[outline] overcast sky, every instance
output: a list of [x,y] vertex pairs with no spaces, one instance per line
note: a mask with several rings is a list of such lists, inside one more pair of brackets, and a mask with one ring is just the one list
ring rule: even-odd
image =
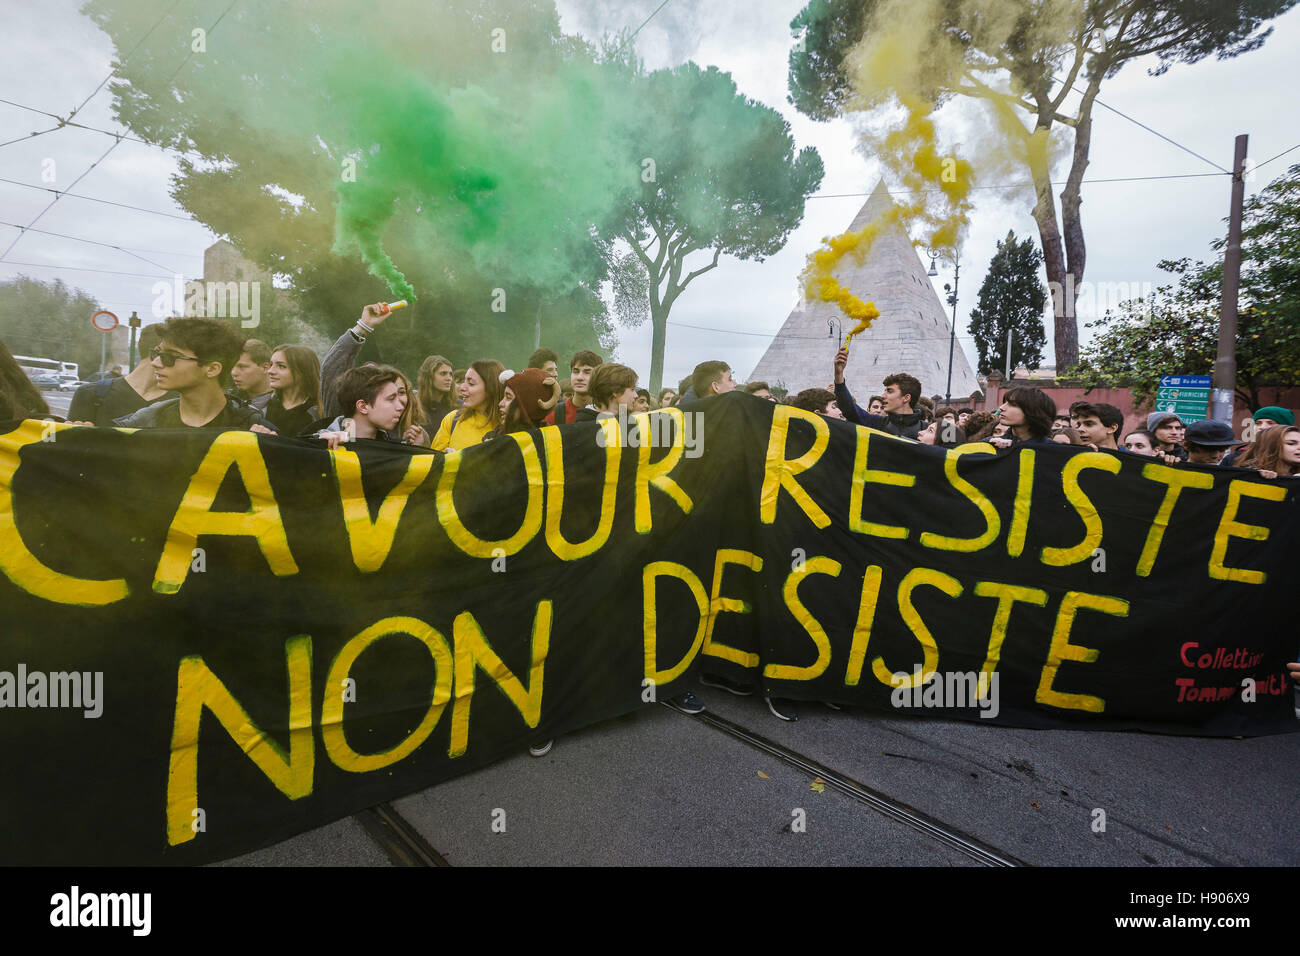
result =
[[[0,263],[0,281],[21,274],[47,280],[61,278],[125,318],[133,309],[150,321],[151,287],[160,275],[201,276],[203,249],[217,238],[178,207],[168,195],[175,154],[126,140],[90,169],[115,142],[107,134],[66,128],[1,147],[0,181],[0,222],[27,225],[53,197],[29,186],[45,186],[167,213],[168,217],[70,197],[59,200],[33,228],[93,240],[100,245],[28,231]],[[1257,164],[1300,143],[1300,102],[1292,88],[1300,46],[1300,8],[1275,21],[1275,31],[1261,50],[1236,59],[1175,67],[1162,77],[1148,77],[1145,63],[1133,63],[1102,86],[1101,101],[1228,169],[1235,134],[1250,134],[1250,156]],[[805,0],[670,0],[636,37],[637,49],[651,69],[691,59],[729,71],[743,93],[781,111],[791,123],[797,146],[816,146],[827,169],[819,195],[869,193],[880,175],[876,164],[859,154],[849,122],[813,123],[786,103],[788,24]],[[804,220],[781,252],[760,264],[729,259],[691,285],[670,316],[664,383],[675,382],[703,359],[722,358],[747,377],[795,303],[797,273],[823,237],[844,231],[866,197],[811,198]],[[1231,189],[1227,176],[1086,184],[1082,195],[1089,281],[1161,284],[1167,278],[1155,268],[1159,259],[1210,256],[1209,242],[1223,233]],[[109,39],[82,15],[75,0],[5,0],[5,30],[0,37],[0,97],[26,107],[67,115],[109,74],[113,52]],[[1212,166],[1101,107],[1095,113],[1089,180],[1217,172]],[[975,350],[964,329],[989,258],[1008,229],[1038,238],[1028,205],[1005,201],[996,190],[978,191],[962,262],[957,340],[974,364]],[[661,0],[566,0],[560,4],[564,29],[583,33],[620,25],[636,28]],[[0,102],[0,144],[52,126],[55,120]],[[619,360],[649,374],[649,323],[639,329],[620,329]],[[116,131],[107,87],[92,98],[76,118],[83,124]],[[1300,149],[1255,172],[1247,193],[1260,189],[1300,158]],[[957,133],[976,119],[959,106],[941,113],[941,133]],[[19,230],[0,225],[0,252],[9,246]],[[942,265],[936,289],[952,276]],[[1052,361],[1051,324],[1045,361]]]

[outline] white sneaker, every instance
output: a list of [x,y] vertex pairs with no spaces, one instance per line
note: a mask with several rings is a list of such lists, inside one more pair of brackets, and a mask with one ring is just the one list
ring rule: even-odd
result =
[[544,756],[550,752],[553,746],[554,740],[549,740],[543,744],[529,747],[529,754],[534,757],[540,757]]

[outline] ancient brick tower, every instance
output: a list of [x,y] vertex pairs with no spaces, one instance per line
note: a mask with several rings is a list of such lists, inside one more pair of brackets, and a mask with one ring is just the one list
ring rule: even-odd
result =
[[[879,235],[861,266],[848,257],[836,272],[838,280],[863,300],[873,301],[882,312],[869,329],[853,339],[846,380],[858,404],[865,407],[870,396],[882,392],[881,379],[894,372],[908,372],[922,382],[922,395],[931,396],[946,392],[951,325],[947,314],[927,275],[927,266],[900,226]],[[792,394],[809,387],[826,387],[832,380],[837,331],[847,332],[853,325],[833,303],[802,303],[793,310],[747,380],[762,380],[774,385],[781,383]],[[953,352],[951,394],[956,405],[981,389],[959,342]],[[889,208],[893,202],[881,181],[848,228],[859,231]],[[834,320],[834,332],[828,326],[828,320]]]

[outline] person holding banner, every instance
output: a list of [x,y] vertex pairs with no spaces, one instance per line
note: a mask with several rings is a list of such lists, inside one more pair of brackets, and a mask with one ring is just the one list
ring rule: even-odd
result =
[[482,359],[473,362],[467,370],[462,388],[463,400],[462,408],[443,418],[431,446],[434,450],[445,451],[459,450],[479,444],[496,431],[502,423],[500,404],[505,389],[499,378],[505,367],[497,360]]
[[555,375],[540,368],[531,367],[521,372],[503,371],[500,375],[503,386],[504,396],[501,401],[503,421],[498,430],[498,435],[539,428],[545,417],[553,411],[560,399],[560,387]]
[[[1253,417],[1255,436],[1260,434],[1277,425],[1291,426],[1295,424],[1293,412],[1277,406],[1263,406],[1255,412]],[[1254,455],[1254,440],[1243,444],[1228,453],[1220,462],[1221,466],[1231,466],[1239,460],[1244,462]]]
[[1293,476],[1300,475],[1300,427],[1292,426],[1277,426],[1264,431],[1254,444],[1254,455],[1240,466],[1258,471],[1266,478],[1272,479],[1282,476]]
[[1169,412],[1154,412],[1149,415],[1147,428],[1155,437],[1160,451],[1174,456],[1183,461],[1187,460],[1187,453],[1182,444],[1185,434],[1185,426],[1176,414]]
[[160,323],[142,327],[138,339],[140,360],[135,368],[125,376],[108,378],[81,386],[74,393],[67,416],[70,422],[87,423],[99,427],[111,427],[114,421],[160,401],[178,397],[158,386],[151,363],[150,352],[160,341]]
[[207,318],[171,318],[161,325],[159,345],[150,350],[150,359],[158,387],[178,393],[179,398],[158,402],[114,421],[117,426],[132,428],[160,428],[207,427],[248,429],[253,426],[266,427],[269,423],[255,408],[225,394],[224,387],[228,382],[230,372],[242,351],[243,339],[225,322]]
[[375,439],[400,442],[404,439],[399,424],[407,408],[409,397],[403,389],[403,375],[393,367],[368,365],[353,368],[344,373],[338,384],[338,395],[345,408],[351,406],[351,415],[339,415],[328,427],[316,433],[315,437],[324,439],[332,451],[342,442],[358,439]]
[[282,437],[296,437],[311,426],[321,415],[320,381],[321,369],[318,357],[313,350],[305,346],[284,344],[272,351],[268,378],[274,393],[265,404],[264,416]]
[[999,409],[999,421],[1009,427],[1009,437],[995,437],[988,440],[998,448],[1007,448],[1021,444],[1042,444],[1051,443],[1051,432],[1056,413],[1055,403],[1044,391],[1028,386],[1017,386],[1007,392]]

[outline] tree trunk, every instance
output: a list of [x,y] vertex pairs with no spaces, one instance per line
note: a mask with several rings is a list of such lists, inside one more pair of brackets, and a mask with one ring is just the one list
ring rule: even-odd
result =
[[[1058,223],[1050,179],[1050,164],[1047,157],[1045,130],[1042,150],[1029,149],[1030,167],[1037,198],[1032,214],[1038,227],[1045,268],[1053,303],[1054,319],[1054,339],[1057,376],[1063,374],[1066,368],[1077,363],[1077,327],[1074,313],[1077,294],[1072,278],[1067,281],[1064,247]],[[1069,343],[1073,343],[1073,352],[1069,348]]]
[[[1072,162],[1065,187],[1061,194],[1061,212],[1065,251],[1067,258],[1065,272],[1071,279],[1070,285],[1075,301],[1083,281],[1086,262],[1086,248],[1081,219],[1081,182],[1089,162],[1092,106],[1099,89],[1101,74],[1097,71],[1086,89],[1079,107],[1074,139]],[[1067,323],[1062,323],[1059,318],[1056,325],[1056,349],[1058,369],[1078,364],[1078,322],[1072,300]]]
[[662,386],[663,361],[666,343],[666,322],[669,311],[669,305],[657,302],[651,302],[652,344],[650,378],[649,390],[652,396],[658,396]]

